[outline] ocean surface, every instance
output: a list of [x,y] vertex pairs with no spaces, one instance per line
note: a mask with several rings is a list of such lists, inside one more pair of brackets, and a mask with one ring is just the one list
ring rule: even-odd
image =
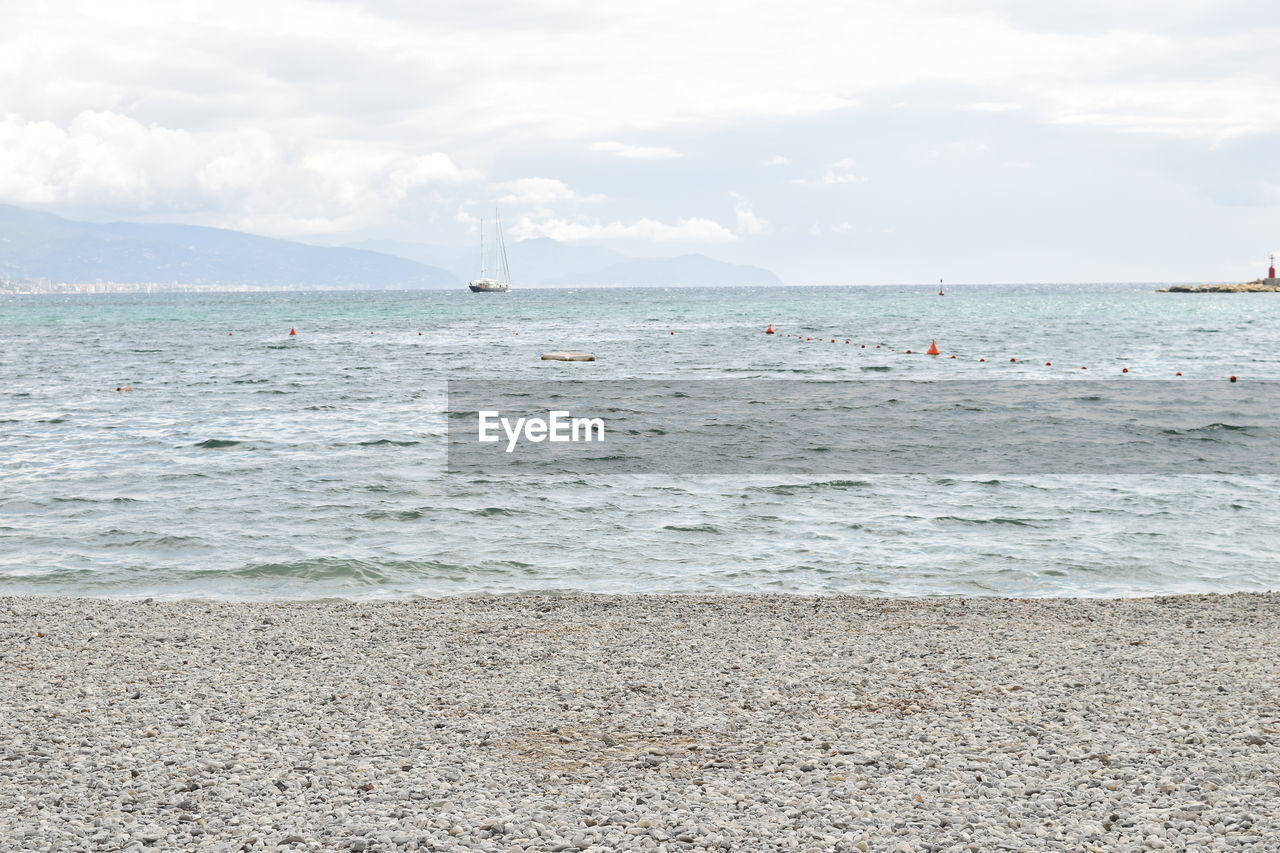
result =
[[[1226,381],[1280,380],[1280,298],[1264,294],[1156,294],[1153,285],[990,286],[886,287],[517,290],[505,295],[422,292],[0,296],[0,593],[262,599],[431,595],[540,591],[849,593],[887,595],[1116,596],[1280,588],[1280,479],[1264,474],[1182,476],[1156,472],[980,476],[795,474],[772,470],[766,458],[755,469],[698,477],[675,471],[607,475],[446,472],[447,380],[645,379],[854,380],[1069,380],[1073,382]],[[1231,423],[1227,414],[1193,425],[1201,442],[1231,439],[1268,425]],[[571,364],[539,360],[550,350],[589,350],[599,361]],[[944,355],[923,356],[933,338]]]

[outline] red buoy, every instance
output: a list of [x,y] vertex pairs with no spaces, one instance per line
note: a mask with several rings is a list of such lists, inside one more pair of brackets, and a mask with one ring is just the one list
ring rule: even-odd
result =
[[298,334],[297,333],[295,328],[291,328],[289,334],[291,336],[295,336]]
[[1128,373],[1129,371],[1130,370],[1126,367],[1124,368],[1122,368],[1122,373]]
[[1046,361],[1045,366],[1052,366],[1052,362],[1047,362]]
[[932,340],[926,354],[933,355],[940,355],[940,351],[936,342],[936,340]]
[[1181,372],[1177,372],[1176,371],[1175,376],[1179,376],[1179,377],[1183,375]]
[[767,327],[764,333],[770,335],[775,334],[775,331],[771,324],[767,326]]
[[1011,357],[1010,360],[1010,362],[1015,362],[1017,361],[1016,357]]
[[979,360],[980,362],[984,362],[987,360],[984,358],[980,358]]
[[1233,376],[1230,376],[1229,381],[1233,383],[1237,382],[1237,378],[1235,375],[1231,375]]

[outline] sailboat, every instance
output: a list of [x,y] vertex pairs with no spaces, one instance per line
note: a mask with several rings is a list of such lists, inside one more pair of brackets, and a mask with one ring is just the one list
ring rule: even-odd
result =
[[478,293],[493,293],[508,292],[510,288],[510,277],[504,238],[499,214],[495,209],[493,252],[493,265],[492,272],[494,276],[501,275],[500,279],[490,277],[489,256],[485,242],[485,223],[482,219],[480,225],[481,255],[480,277],[469,282],[469,290]]

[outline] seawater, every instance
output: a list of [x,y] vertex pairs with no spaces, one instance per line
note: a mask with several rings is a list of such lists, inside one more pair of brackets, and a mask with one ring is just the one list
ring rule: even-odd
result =
[[[518,290],[500,296],[459,291],[0,296],[0,593],[267,599],[541,592],[763,592],[919,595],[1102,596],[1269,589],[1280,587],[1280,483],[1271,475],[958,476],[790,477],[760,469],[733,476],[459,476],[445,473],[445,390],[448,379],[1059,380],[1086,382],[1169,380],[1280,379],[1280,297],[1258,294],[1156,294],[1153,285],[994,286],[884,287]],[[539,354],[564,348],[595,352],[594,363],[542,362]],[[945,355],[919,355],[936,337]],[[1216,421],[1205,428],[1249,427]]]

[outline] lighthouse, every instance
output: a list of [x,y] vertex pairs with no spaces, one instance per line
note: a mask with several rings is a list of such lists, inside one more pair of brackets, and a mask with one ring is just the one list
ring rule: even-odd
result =
[[1275,255],[1273,252],[1270,257],[1271,264],[1268,273],[1268,284],[1276,284],[1277,274],[1276,276],[1275,259]]

